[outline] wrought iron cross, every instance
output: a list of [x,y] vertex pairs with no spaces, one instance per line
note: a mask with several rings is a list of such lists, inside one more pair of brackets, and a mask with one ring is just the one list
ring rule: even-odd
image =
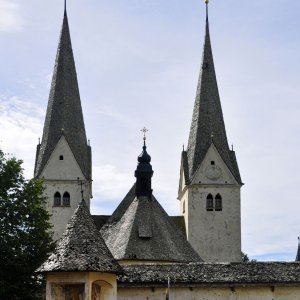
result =
[[143,132],[144,136],[143,138],[145,142],[146,138],[146,133],[149,131],[145,126],[142,130],[141,128],[141,132]]
[[80,185],[81,189],[80,193],[81,192],[82,201],[83,199],[84,201],[83,194],[83,180],[80,180],[79,177],[77,177],[78,185]]

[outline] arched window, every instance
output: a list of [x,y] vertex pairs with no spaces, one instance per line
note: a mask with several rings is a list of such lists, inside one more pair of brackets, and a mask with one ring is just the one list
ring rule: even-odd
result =
[[209,193],[206,199],[206,207],[207,211],[213,211],[213,196],[210,194]]
[[220,194],[217,194],[215,198],[215,210],[218,211],[222,211],[222,198]]
[[67,192],[66,191],[63,195],[63,205],[66,206],[70,206],[70,194]]
[[54,196],[54,206],[60,206],[61,204],[61,194],[58,192],[56,192]]

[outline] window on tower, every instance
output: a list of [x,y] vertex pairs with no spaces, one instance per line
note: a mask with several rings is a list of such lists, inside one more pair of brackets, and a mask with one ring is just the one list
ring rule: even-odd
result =
[[60,206],[61,204],[61,194],[58,192],[56,192],[54,196],[54,206]]
[[63,155],[60,155],[59,158],[59,160],[64,160],[64,159]]
[[206,199],[206,210],[209,211],[213,211],[213,196],[210,194],[209,193]]
[[217,194],[215,198],[215,210],[218,211],[222,211],[222,198],[220,194]]
[[70,194],[67,192],[66,191],[63,195],[63,205],[66,206],[70,206]]

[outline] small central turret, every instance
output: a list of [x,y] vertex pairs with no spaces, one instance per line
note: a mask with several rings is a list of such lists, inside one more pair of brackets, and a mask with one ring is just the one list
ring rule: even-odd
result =
[[144,132],[144,136],[143,140],[144,140],[143,150],[141,154],[139,155],[137,168],[135,172],[136,182],[136,186],[135,193],[137,197],[144,196],[150,197],[150,199],[152,195],[151,180],[153,173],[152,167],[150,163],[151,161],[151,157],[147,152],[146,142],[146,138],[145,133],[148,131],[145,127],[142,131]]

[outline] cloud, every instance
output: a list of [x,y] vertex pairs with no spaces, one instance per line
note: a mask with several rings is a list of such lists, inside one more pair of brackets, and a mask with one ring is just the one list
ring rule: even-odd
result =
[[10,0],[0,0],[0,32],[8,32],[21,31],[25,22],[19,13],[19,5]]
[[[43,109],[27,100],[21,99],[16,96],[9,97],[4,95],[0,95],[0,127],[1,137],[0,146],[5,153],[11,153],[19,159],[23,159],[24,163],[25,176],[28,178],[32,177],[33,171],[35,152],[35,145],[33,141],[37,142],[37,137],[41,134],[44,115]],[[19,153],[22,153],[22,157],[19,157]]]

